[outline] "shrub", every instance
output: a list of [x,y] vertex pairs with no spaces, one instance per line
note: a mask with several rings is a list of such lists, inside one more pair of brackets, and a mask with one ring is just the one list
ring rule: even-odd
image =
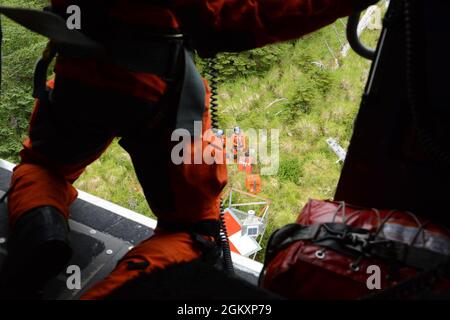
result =
[[280,180],[285,181],[289,181],[294,183],[298,185],[300,183],[300,179],[302,175],[302,165],[300,160],[296,157],[289,157],[287,158],[283,158],[280,160],[280,164],[278,172],[278,176]]
[[[276,64],[278,64],[281,58],[286,52],[291,45],[289,44],[282,44],[263,47],[239,53],[222,53],[217,55],[215,59],[215,63],[218,73],[218,79],[220,82],[233,81],[238,77],[258,76],[265,73]],[[209,60],[203,60],[197,57],[196,61],[201,73],[208,74],[208,64]]]

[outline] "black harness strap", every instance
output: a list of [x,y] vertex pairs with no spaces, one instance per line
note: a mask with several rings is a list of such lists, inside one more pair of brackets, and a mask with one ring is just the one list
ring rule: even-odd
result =
[[183,49],[184,69],[183,84],[180,95],[179,106],[175,127],[186,129],[192,137],[196,136],[197,137],[202,134],[202,130],[195,132],[195,122],[202,122],[203,114],[205,107],[205,97],[206,93],[203,81],[195,65],[191,52],[185,48]]
[[56,54],[56,49],[51,41],[49,41],[41,57],[35,66],[33,84],[33,92],[32,96],[39,99],[43,100],[48,98],[47,81],[47,74],[48,68],[54,58]]

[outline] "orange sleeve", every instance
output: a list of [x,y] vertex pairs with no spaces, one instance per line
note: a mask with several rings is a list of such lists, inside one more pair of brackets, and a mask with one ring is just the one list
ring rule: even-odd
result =
[[203,55],[209,55],[222,51],[240,51],[263,46],[267,44],[298,38],[333,22],[337,19],[352,13],[354,0],[172,0],[172,7],[181,21],[181,25],[193,38],[194,47]]

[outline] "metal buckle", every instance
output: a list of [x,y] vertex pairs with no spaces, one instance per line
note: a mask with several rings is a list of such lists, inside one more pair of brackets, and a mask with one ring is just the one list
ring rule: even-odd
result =
[[350,242],[355,245],[360,245],[364,248],[365,247],[369,244],[369,239],[370,235],[369,233],[367,234],[356,233],[350,232],[352,233],[347,234],[347,237]]

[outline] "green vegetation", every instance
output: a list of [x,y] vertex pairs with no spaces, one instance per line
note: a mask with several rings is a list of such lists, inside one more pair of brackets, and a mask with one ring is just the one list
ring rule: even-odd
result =
[[[220,72],[219,98],[221,127],[229,129],[238,124],[244,131],[248,128],[280,129],[280,168],[276,175],[262,177],[262,195],[272,200],[269,225],[266,237],[275,229],[287,223],[293,222],[308,198],[332,198],[342,165],[336,163],[337,157],[327,146],[325,138],[334,137],[345,149],[348,145],[360,99],[370,64],[352,52],[345,58],[339,56],[340,47],[345,41],[344,24],[339,20],[335,24],[297,41],[274,45],[239,54],[223,54],[218,57],[218,68]],[[4,72],[3,89],[0,104],[0,157],[17,162],[21,143],[24,138],[33,103],[30,95],[33,66],[45,44],[45,40],[4,19]],[[87,168],[86,172],[76,183],[76,187],[143,214],[151,215],[127,154],[115,141],[106,153],[96,162]],[[237,172],[236,166],[229,166],[229,186],[244,190],[245,174]],[[46,1],[4,0],[4,5],[32,6],[42,7]],[[362,37],[373,46],[378,36],[376,31],[366,31]],[[199,60],[199,66],[204,68],[205,62]]]
[[[3,33],[3,77],[0,104],[0,158],[6,158],[16,161],[18,160],[17,153],[20,149],[22,140],[25,136],[33,102],[31,95],[32,83],[32,74],[35,63],[46,44],[46,39],[33,33],[27,31],[23,28],[2,17]],[[47,1],[39,0],[3,0],[2,5],[8,6],[39,7],[43,7]]]

